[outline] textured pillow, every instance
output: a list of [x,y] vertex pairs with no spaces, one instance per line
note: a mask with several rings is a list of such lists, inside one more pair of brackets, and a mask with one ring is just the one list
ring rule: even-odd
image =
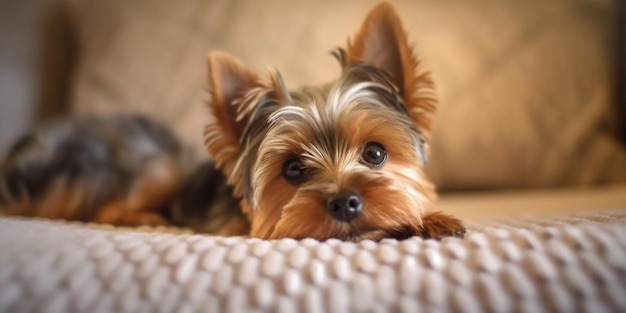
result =
[[[489,0],[477,1],[450,0],[446,1],[398,1],[394,2],[425,66],[432,71],[440,98],[440,108],[436,121],[429,174],[442,189],[575,185],[626,180],[626,152],[623,145],[614,138],[616,126],[611,86],[610,41],[614,3],[606,1],[509,1]],[[356,31],[366,13],[377,1],[305,2],[288,1],[256,2],[185,0],[120,0],[98,1],[70,0],[69,5],[77,31],[80,57],[75,72],[71,102],[78,114],[126,110],[146,112],[170,123],[178,133],[202,151],[206,78],[206,55],[209,50],[226,50],[262,73],[269,64],[279,69],[291,87],[328,81],[338,75],[340,66],[327,54],[333,47],[345,45],[345,38]]]

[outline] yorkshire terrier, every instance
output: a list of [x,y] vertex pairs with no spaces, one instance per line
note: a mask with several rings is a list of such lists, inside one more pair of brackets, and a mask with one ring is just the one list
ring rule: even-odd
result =
[[228,179],[250,224],[249,236],[267,239],[310,237],[321,240],[332,238],[355,241],[365,239],[378,240],[389,237],[401,239],[413,236],[432,238],[463,235],[466,230],[459,220],[435,210],[436,189],[424,173],[433,116],[437,107],[432,81],[428,74],[418,72],[419,63],[413,54],[397,13],[389,3],[381,3],[369,13],[357,35],[349,41],[346,49],[338,49],[332,53],[342,66],[342,73],[337,81],[318,87],[306,87],[290,92],[277,71],[270,71],[268,79],[264,80],[236,59],[224,53],[214,52],[209,55],[210,121],[205,129],[206,146],[210,155]]
[[318,87],[304,87],[294,92],[287,89],[279,73],[273,70],[266,81],[230,55],[216,52],[209,55],[209,122],[205,129],[206,146],[212,161],[198,161],[165,126],[144,117],[125,116],[72,119],[35,131],[18,142],[2,165],[0,181],[0,213],[97,222],[121,225],[181,225],[198,231],[224,235],[246,235],[265,239],[292,238],[339,239],[352,241],[389,238],[463,236],[466,230],[459,220],[435,210],[436,191],[424,172],[436,103],[432,81],[427,73],[417,73],[418,65],[396,12],[389,3],[381,3],[370,12],[358,33],[345,48],[333,52],[342,67],[342,74],[337,81]]

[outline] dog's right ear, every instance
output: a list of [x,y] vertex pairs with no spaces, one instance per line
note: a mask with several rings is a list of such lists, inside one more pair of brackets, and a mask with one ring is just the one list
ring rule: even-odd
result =
[[413,52],[412,46],[408,41],[407,35],[403,27],[398,14],[392,5],[387,2],[381,2],[369,12],[356,36],[348,42],[347,51],[349,65],[364,64],[380,69],[389,74],[391,81],[396,86],[415,125],[426,138],[430,138],[432,123],[437,106],[434,95],[433,82],[428,72],[418,71],[419,63]]
[[209,55],[208,62],[209,93],[211,98],[209,102],[209,119],[205,131],[205,144],[210,155],[226,175],[230,174],[234,165],[234,161],[241,151],[240,140],[249,119],[249,108],[244,108],[245,104],[242,98],[248,91],[260,85],[258,75],[235,58],[225,53],[219,52],[214,52]]

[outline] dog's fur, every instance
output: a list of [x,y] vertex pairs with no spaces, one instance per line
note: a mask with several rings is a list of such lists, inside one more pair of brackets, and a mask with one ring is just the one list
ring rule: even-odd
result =
[[266,81],[230,55],[216,52],[209,55],[209,122],[205,130],[207,150],[215,163],[198,161],[165,126],[144,117],[126,116],[75,118],[55,123],[32,132],[17,143],[2,164],[0,180],[0,211],[7,214],[99,222],[120,225],[181,225],[199,231],[225,235],[248,235],[265,239],[302,238],[355,240],[388,238],[462,236],[466,231],[459,220],[436,211],[436,189],[424,173],[436,104],[432,81],[426,72],[418,71],[420,64],[414,56],[398,16],[390,4],[382,3],[370,12],[358,33],[345,49],[338,49],[333,53],[342,67],[342,75],[331,84],[288,91],[278,71],[272,71]]
[[[436,195],[434,186],[424,174],[423,166],[426,162],[427,146],[431,133],[431,124],[436,105],[432,81],[426,72],[418,72],[419,64],[412,51],[397,14],[389,3],[381,3],[370,12],[357,35],[349,42],[346,50],[338,49],[334,53],[342,67],[342,75],[338,80],[320,87],[306,87],[290,93],[278,72],[272,71],[267,80],[261,80],[257,74],[229,55],[217,52],[209,55],[210,101],[210,121],[205,130],[208,151],[234,187],[235,196],[241,198],[241,206],[251,223],[250,236],[269,239],[286,237],[323,239],[336,238],[349,240],[372,239],[377,240],[387,237],[402,238],[415,235],[438,238],[450,235],[461,236],[466,231],[460,221],[435,210]],[[356,218],[333,217],[331,200],[346,193],[355,199]],[[370,164],[365,160],[373,144],[376,154],[388,154],[384,164]],[[298,181],[290,181],[284,173],[291,170],[301,176]]]
[[[84,221],[130,226],[171,224],[188,227],[198,231],[226,234],[233,232],[240,233],[239,226],[242,215],[222,174],[216,170],[212,162],[198,160],[164,125],[145,117],[126,115],[73,118],[58,120],[34,130],[19,140],[10,150],[0,167],[0,211],[4,214]],[[230,225],[230,232],[224,225]]]

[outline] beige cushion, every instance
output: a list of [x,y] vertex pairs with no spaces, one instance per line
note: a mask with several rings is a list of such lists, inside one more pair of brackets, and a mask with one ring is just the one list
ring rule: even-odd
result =
[[616,123],[612,95],[611,65],[608,58],[613,14],[609,6],[599,2],[537,1],[482,1],[482,6],[460,1],[445,12],[446,19],[454,21],[445,26],[452,27],[431,36],[440,36],[435,48],[424,38],[424,49],[437,49],[432,69],[440,87],[441,105],[436,124],[438,128],[434,139],[431,173],[441,185],[451,188],[477,187],[544,186],[616,181],[626,178],[626,156],[623,144],[615,138]]
[[252,238],[140,232],[135,230],[41,220],[0,217],[0,287],[0,308],[5,312],[368,312],[626,312],[626,210],[554,217],[536,217],[469,224],[469,234],[463,239],[449,238],[439,241],[415,237],[402,241],[387,239],[377,243],[367,240],[355,243],[333,239],[325,241],[284,239],[269,241]]
[[[626,150],[614,137],[615,122],[611,94],[611,66],[608,60],[613,4],[608,1],[510,1],[488,0],[467,2],[462,0],[432,1],[394,1],[425,66],[433,71],[440,99],[429,173],[442,189],[573,185],[626,180]],[[80,52],[71,99],[76,112],[83,114],[127,110],[145,112],[167,121],[188,141],[202,151],[202,130],[205,119],[206,55],[209,50],[223,50],[238,57],[251,67],[263,72],[269,64],[279,69],[292,87],[323,82],[337,77],[340,68],[327,53],[336,46],[344,45],[346,37],[356,32],[365,14],[378,1],[320,1],[314,2],[268,1],[138,0],[81,1],[71,0],[69,4],[76,27]]]

